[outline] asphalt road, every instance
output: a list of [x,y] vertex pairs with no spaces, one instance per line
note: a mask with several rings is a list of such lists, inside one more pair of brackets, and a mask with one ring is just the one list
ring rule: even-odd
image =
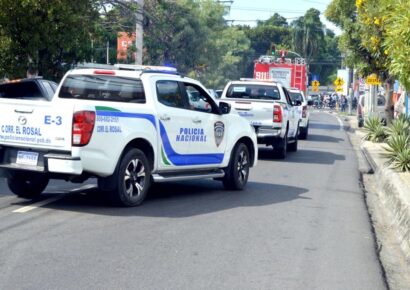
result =
[[93,186],[93,182],[77,185],[58,181],[50,183],[42,199],[34,203],[12,196],[4,181],[0,179],[0,289],[373,289],[386,289],[376,252],[374,239],[359,180],[356,157],[346,135],[335,117],[325,113],[312,113],[308,140],[299,142],[299,152],[289,154],[285,161],[273,159],[271,148],[261,147],[258,167],[252,169],[248,187],[242,192],[224,191],[220,182],[208,180],[162,184],[154,187],[144,205],[134,208],[114,208],[105,202]]

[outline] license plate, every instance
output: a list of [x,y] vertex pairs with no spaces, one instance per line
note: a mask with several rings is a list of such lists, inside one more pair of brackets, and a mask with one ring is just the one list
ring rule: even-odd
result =
[[16,162],[18,164],[34,166],[37,166],[39,153],[35,152],[19,151],[18,150]]

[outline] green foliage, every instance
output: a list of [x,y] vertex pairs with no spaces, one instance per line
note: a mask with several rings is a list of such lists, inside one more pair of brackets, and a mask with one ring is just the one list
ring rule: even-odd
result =
[[398,136],[406,136],[410,135],[410,121],[409,117],[404,116],[406,115],[401,114],[398,118],[393,121],[386,129],[387,140],[391,140],[393,137]]
[[388,147],[385,147],[386,153],[384,154],[388,159],[389,164],[395,169],[402,171],[410,171],[410,137],[407,133],[406,135],[396,135],[387,140]]
[[62,66],[84,59],[89,53],[90,42],[88,37],[93,31],[95,22],[99,16],[97,9],[93,1],[79,1],[63,0],[57,1],[35,0],[16,1],[12,0],[1,0],[0,5],[0,42],[6,41],[6,45],[1,45],[0,54],[0,59],[4,58],[9,62],[12,58],[17,59],[4,67],[7,71],[2,72],[12,77],[23,77],[29,65],[36,67],[43,76],[50,78],[58,78]]
[[406,0],[387,0],[383,3],[386,8],[385,23],[385,38],[383,43],[385,55],[386,58],[390,60],[388,67],[391,73],[397,77],[407,90],[410,90],[410,64],[409,60],[410,48],[410,2]]
[[401,171],[410,171],[410,118],[400,114],[400,117],[392,122],[386,130],[388,136],[386,139],[387,147],[385,147],[386,152],[384,154],[388,159],[389,164],[394,168]]
[[295,50],[299,52],[307,59],[308,63],[310,63],[311,59],[318,55],[320,46],[324,39],[323,25],[319,17],[321,12],[312,8],[307,11],[305,15],[292,22],[293,32],[292,41],[292,45]]
[[365,120],[364,128],[366,132],[364,139],[367,140],[374,142],[382,142],[386,138],[386,134],[385,129],[381,120],[378,116],[371,116]]
[[[380,46],[383,36],[383,26],[374,23],[379,23],[379,18],[376,22],[375,18],[384,14],[382,6],[383,0],[377,0],[373,1],[367,0],[360,1],[350,0],[333,0],[326,10],[325,14],[328,19],[343,29],[343,33],[340,39],[339,45],[341,50],[345,53],[345,62],[347,66],[356,68],[360,76],[367,76],[373,73],[382,75],[384,80],[390,78],[386,71],[386,59]],[[361,3],[358,10],[355,3]]]
[[322,84],[332,84],[334,80],[329,78],[329,75],[335,74],[340,63],[340,52],[338,48],[338,39],[332,31],[325,29],[323,24],[320,19],[320,11],[312,8],[308,10],[304,16],[297,19],[291,23],[292,31],[292,49],[306,58],[311,73],[319,75]]
[[[144,46],[143,63],[155,65],[174,65],[182,72],[199,79],[207,86],[215,88],[222,88],[228,80],[253,76],[253,60],[269,51],[271,43],[275,43],[278,48],[290,49],[306,57],[317,57],[316,62],[321,59],[334,60],[339,53],[336,46],[337,38],[330,32],[323,33],[318,10],[310,9],[303,18],[301,29],[306,29],[304,36],[305,48],[298,50],[292,43],[295,28],[287,23],[287,19],[277,14],[264,21],[259,21],[255,27],[245,26],[229,26],[224,18],[226,11],[223,5],[213,0],[176,0],[172,1],[152,0],[144,0]],[[87,0],[81,1],[61,0],[57,1],[41,0],[0,0],[0,77],[18,78],[24,77],[28,66],[35,66],[45,78],[59,80],[63,74],[77,62],[90,61],[105,63],[107,45],[109,49],[109,63],[116,63],[117,33],[124,31],[130,33],[134,32],[138,7],[137,1],[109,0]],[[335,72],[338,63],[331,64],[312,64],[311,68],[322,75],[322,80]]]

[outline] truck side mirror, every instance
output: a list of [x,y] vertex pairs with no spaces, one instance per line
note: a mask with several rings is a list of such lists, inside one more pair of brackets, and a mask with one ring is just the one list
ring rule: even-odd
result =
[[221,114],[229,114],[231,110],[231,105],[229,103],[223,102],[219,102],[219,107]]
[[293,102],[293,106],[298,106],[302,105],[302,102],[300,100],[296,100],[294,101]]
[[307,103],[308,106],[312,106],[313,104],[313,100],[308,100]]

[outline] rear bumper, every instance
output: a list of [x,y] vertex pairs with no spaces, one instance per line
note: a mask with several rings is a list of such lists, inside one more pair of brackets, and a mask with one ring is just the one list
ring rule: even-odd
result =
[[45,173],[53,173],[73,175],[81,175],[83,171],[81,159],[78,157],[73,157],[67,153],[53,153],[37,151],[38,155],[38,159],[36,165],[20,164],[17,161],[17,155],[18,151],[30,151],[32,150],[7,147],[2,147],[0,150],[0,175],[6,175],[8,171],[31,171]]
[[282,138],[282,129],[280,128],[274,128],[270,129],[258,129],[257,132],[257,140],[258,144],[274,145],[278,143]]
[[308,126],[308,120],[307,118],[303,118],[300,120],[299,127],[300,127],[304,128]]

